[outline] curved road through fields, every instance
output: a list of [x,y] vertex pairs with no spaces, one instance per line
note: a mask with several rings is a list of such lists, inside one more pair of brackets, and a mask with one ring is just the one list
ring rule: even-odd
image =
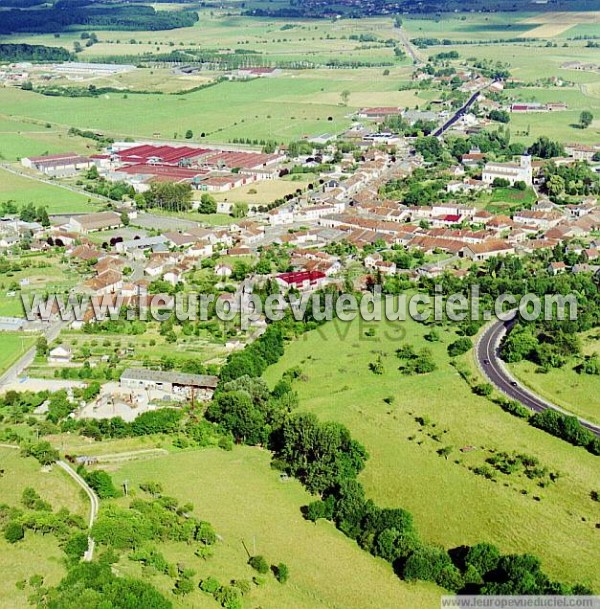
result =
[[[86,494],[90,501],[89,531],[92,528],[97,517],[99,506],[99,500],[95,492],[79,474],[67,463],[65,461],[59,460],[56,464],[66,472],[81,488]],[[95,542],[91,535],[88,535],[88,548],[85,553],[83,559],[85,561],[92,561],[95,548]]]
[[[499,347],[503,338],[512,328],[516,320],[509,321],[496,321],[485,330],[476,347],[476,356],[478,365],[484,374],[495,387],[510,398],[519,402],[528,408],[536,412],[541,412],[548,409],[554,410],[564,415],[572,416],[572,414],[538,396],[526,388],[509,373],[499,355]],[[579,417],[577,417],[581,425],[600,437],[600,426]]]

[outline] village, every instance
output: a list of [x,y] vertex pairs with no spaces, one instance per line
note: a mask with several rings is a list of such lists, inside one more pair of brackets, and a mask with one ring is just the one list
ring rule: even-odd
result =
[[[43,253],[74,275],[63,296],[88,297],[88,307],[78,319],[61,321],[57,304],[45,320],[6,316],[0,320],[4,329],[41,332],[51,340],[25,380],[35,386],[35,374],[60,378],[69,387],[90,361],[102,367],[115,358],[111,350],[100,350],[93,356],[75,347],[77,334],[98,332],[92,326],[107,323],[97,313],[111,307],[139,308],[157,300],[166,311],[173,308],[176,293],[210,290],[234,305],[238,296],[268,283],[281,292],[310,292],[333,286],[343,289],[350,277],[353,289],[363,290],[375,282],[394,290],[389,281],[419,282],[448,275],[461,279],[494,257],[547,254],[547,274],[600,272],[600,206],[595,195],[572,197],[568,205],[553,202],[546,184],[548,167],[570,167],[582,163],[598,164],[600,145],[566,144],[563,155],[540,159],[521,148],[519,155],[484,152],[475,145],[440,165],[433,163],[429,148],[442,138],[468,138],[482,133],[501,114],[565,111],[567,104],[509,103],[503,92],[509,82],[487,77],[472,69],[435,72],[429,65],[414,69],[414,82],[431,81],[458,96],[420,110],[393,106],[363,108],[352,114],[352,127],[339,135],[324,133],[291,145],[256,147],[165,141],[115,141],[88,156],[73,152],[22,158],[19,165],[23,174],[98,193],[98,185],[112,184],[129,194],[105,200],[104,210],[28,219],[7,212],[0,222],[0,250],[9,260],[30,253]],[[205,353],[201,374],[174,371],[182,364],[157,356],[147,345],[146,368],[140,368],[137,346],[116,349],[117,358],[126,366],[115,379],[107,372],[95,401],[81,406],[79,417],[108,418],[118,415],[127,420],[171,400],[209,400],[216,386],[218,369],[229,353],[242,349],[265,332],[266,319],[254,320],[249,328],[208,328],[200,343],[191,343],[184,348]],[[133,67],[67,64],[54,69],[76,79],[111,71],[126,72]],[[178,185],[186,203],[172,202],[166,209],[150,205],[163,185]],[[258,187],[271,184],[285,187],[286,194],[272,200],[251,200]],[[3,375],[6,383],[28,374],[31,356]],[[13,301],[35,288],[23,279],[2,296]],[[253,73],[237,72],[239,78],[278,77],[279,70],[255,69]],[[178,344],[185,338],[160,325],[160,334]],[[552,258],[556,247],[565,247],[572,264]],[[205,222],[212,216],[226,220]]]

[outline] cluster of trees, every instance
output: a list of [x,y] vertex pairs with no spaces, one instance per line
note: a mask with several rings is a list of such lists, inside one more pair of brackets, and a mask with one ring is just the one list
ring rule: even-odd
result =
[[82,562],[71,567],[66,575],[56,587],[40,587],[34,591],[33,600],[37,609],[50,609],[57,607],[64,609],[76,609],[80,607],[84,598],[86,609],[131,609],[131,607],[143,607],[147,609],[172,609],[172,602],[166,598],[153,586],[145,581],[128,577],[119,577],[112,571],[111,558],[108,554],[100,562]]
[[281,325],[271,324],[259,339],[247,346],[244,350],[231,355],[221,370],[220,377],[221,386],[242,376],[259,377],[266,370],[267,366],[276,363],[284,353],[284,335]]
[[542,412],[532,415],[529,420],[530,424],[570,443],[574,445],[583,447],[594,455],[600,455],[600,438],[581,425],[577,417],[564,415],[551,409],[548,409]]
[[33,45],[21,43],[9,44],[3,42],[0,46],[0,61],[7,62],[19,62],[23,61],[46,62],[60,62],[73,60],[74,55],[64,48],[60,47],[50,47],[43,45]]
[[170,434],[177,433],[182,427],[183,411],[178,409],[163,408],[142,413],[133,422],[126,422],[120,417],[99,420],[89,419],[75,421],[71,420],[64,421],[61,427],[64,431],[77,430],[84,436],[96,439],[133,437],[157,434]]
[[132,186],[123,181],[110,181],[103,178],[97,180],[85,185],[85,190],[108,198],[115,201],[121,201],[125,197],[132,197],[135,195],[135,191]]
[[192,205],[192,186],[188,183],[162,182],[153,182],[151,186],[150,190],[143,194],[143,202],[140,197],[140,203],[147,208],[157,208],[169,211],[187,211],[191,209]]
[[532,156],[544,159],[548,159],[555,157],[564,156],[565,152],[563,147],[559,142],[551,140],[546,136],[540,136],[529,148],[529,152]]
[[[52,504],[42,498],[36,490],[27,486],[23,491],[21,498],[21,503],[25,509],[0,503],[0,526],[3,530],[5,539],[10,543],[14,544],[24,539],[26,531],[43,534],[54,534],[70,559],[75,560],[79,559],[87,547],[87,536],[83,533],[86,527],[82,517],[71,513],[64,507],[54,513]],[[85,546],[81,542],[82,536],[85,541]],[[82,552],[78,550],[83,546]]]
[[420,119],[411,124],[400,115],[394,115],[392,116],[388,116],[379,127],[380,132],[388,131],[409,137],[428,135],[434,131],[437,127],[437,123],[434,121],[427,121]]
[[489,112],[489,118],[492,120],[503,123],[510,123],[510,115],[508,111],[502,110],[494,109]]
[[424,348],[417,352],[411,344],[408,343],[397,349],[396,354],[402,363],[400,369],[404,375],[421,374],[425,374],[434,371],[437,367],[432,353],[430,349]]
[[551,333],[546,331],[545,324],[538,325],[530,324],[517,324],[504,340],[501,349],[503,359],[512,363],[526,359],[535,363],[539,366],[541,371],[547,371],[551,368],[558,368],[564,366],[569,358],[581,355],[581,342],[578,336],[562,329]]
[[587,163],[580,161],[569,165],[559,166],[553,163],[548,163],[544,170],[545,181],[544,188],[551,198],[558,203],[560,203],[560,197],[565,194],[569,195],[582,196],[595,195],[600,193],[600,176],[591,169]]
[[50,227],[50,222],[46,206],[36,206],[30,202],[30,203],[23,205],[20,210],[19,215],[20,219],[25,222],[37,222],[41,224],[45,227]]

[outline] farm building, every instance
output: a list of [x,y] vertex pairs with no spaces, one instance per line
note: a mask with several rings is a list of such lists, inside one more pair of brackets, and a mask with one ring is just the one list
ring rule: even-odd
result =
[[368,119],[383,119],[390,116],[399,115],[402,113],[402,109],[398,107],[373,107],[369,108],[364,108],[359,111],[358,116],[359,118]]
[[242,68],[237,70],[236,74],[237,78],[243,79],[260,78],[269,78],[277,76],[281,73],[281,69],[277,68],[265,67],[255,67],[253,68]]
[[218,377],[213,376],[151,370],[140,368],[128,368],[121,374],[120,383],[122,388],[154,390],[159,390],[180,397],[193,397],[198,400],[207,400],[211,398],[218,383]]
[[90,158],[79,155],[79,154],[70,152],[61,154],[25,158],[21,159],[21,163],[24,167],[36,170],[49,175],[73,173],[82,169],[87,169],[92,166],[93,162]]
[[489,258],[499,256],[506,255],[515,253],[514,247],[505,241],[496,239],[480,243],[469,244],[460,250],[460,256],[463,257],[469,258],[474,261],[483,261]]
[[122,227],[123,223],[120,214],[108,211],[104,212],[85,214],[70,217],[68,224],[68,229],[78,233],[86,234],[91,232]]
[[108,76],[132,71],[136,69],[135,65],[121,64],[110,64],[79,62],[65,62],[54,67],[53,71],[58,74],[73,77],[98,76]]

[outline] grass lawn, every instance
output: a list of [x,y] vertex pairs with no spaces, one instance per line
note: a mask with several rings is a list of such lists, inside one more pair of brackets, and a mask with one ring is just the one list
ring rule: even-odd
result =
[[31,202],[38,206],[45,206],[50,214],[84,212],[96,211],[98,207],[98,201],[81,194],[56,186],[25,177],[16,175],[0,168],[0,201],[12,200],[21,205],[25,205]]
[[214,197],[218,201],[240,202],[251,204],[268,204],[289,194],[295,193],[297,189],[304,190],[309,183],[305,176],[301,174],[296,174],[299,179],[295,181],[286,179],[265,180],[249,184],[239,188],[236,188],[224,193],[215,193]]
[[[312,499],[295,480],[280,482],[279,474],[270,468],[270,454],[257,448],[235,447],[232,452],[211,449],[173,454],[166,457],[114,466],[113,478],[118,484],[127,479],[131,489],[151,479],[162,482],[166,494],[176,497],[182,502],[191,501],[195,506],[196,515],[212,523],[223,540],[217,544],[214,556],[207,561],[193,557],[193,548],[183,557],[180,544],[176,550],[167,544],[160,548],[170,561],[182,561],[196,572],[196,580],[213,574],[222,582],[235,578],[251,578],[254,572],[245,564],[248,557],[242,544],[243,540],[252,553],[263,554],[271,563],[284,562],[290,567],[290,580],[283,587],[269,575],[267,584],[253,590],[244,606],[284,609],[363,609],[367,607],[386,609],[401,607],[430,608],[439,603],[439,589],[425,584],[406,584],[397,578],[388,564],[371,557],[327,522],[309,523],[303,519],[299,508]],[[201,592],[194,591],[176,606],[183,608],[213,606]],[[170,586],[166,579],[157,576],[152,582],[159,587]],[[137,572],[136,565],[120,563],[119,568]]]
[[[4,540],[4,536],[0,536],[0,569],[2,573],[0,580],[0,609],[24,609],[30,606],[27,601],[28,591],[19,591],[15,585],[18,580],[27,579],[35,574],[43,574],[46,585],[56,585],[65,572],[63,561],[64,553],[60,549],[54,536],[41,536],[28,531],[24,540],[15,544],[9,544]],[[19,451],[0,447],[0,467],[5,471],[0,480],[0,495],[2,502],[14,506],[21,506],[21,496],[25,487],[31,486],[46,500],[50,502],[55,510],[65,507],[71,511],[86,516],[87,506],[80,497],[79,489],[67,476],[63,471],[55,467],[50,473],[43,473],[38,463],[33,458],[24,459],[19,456]]]
[[34,336],[17,333],[6,333],[4,332],[0,334],[0,341],[2,345],[0,352],[0,374],[8,368],[35,343],[36,339]]
[[[384,322],[368,324],[359,320],[350,324],[329,324],[298,339],[287,347],[285,356],[264,375],[272,386],[288,367],[300,366],[308,382],[296,382],[301,408],[317,413],[322,420],[337,420],[348,426],[355,438],[364,443],[371,457],[361,478],[368,495],[384,507],[399,506],[411,510],[424,540],[450,547],[484,541],[494,542],[505,552],[528,552],[539,555],[549,575],[569,581],[584,580],[598,590],[600,577],[593,558],[600,550],[600,542],[594,526],[599,514],[589,494],[598,484],[598,458],[526,425],[483,398],[475,396],[450,363],[445,347],[456,338],[455,332],[443,331],[442,342],[429,344],[422,338],[427,328],[414,322]],[[524,477],[499,475],[495,482],[487,480],[468,469],[481,465],[493,450],[517,451],[535,455],[545,467],[561,472],[560,480],[543,490]],[[393,353],[403,341],[431,348],[438,363],[438,370],[425,376],[404,376],[398,371],[399,361]],[[384,375],[374,375],[368,368],[381,351],[384,363]],[[446,445],[454,448],[447,461],[436,452]],[[431,422],[428,427],[417,423],[416,416],[426,416]],[[375,337],[365,336],[366,329],[375,328]],[[460,448],[472,445],[476,450],[462,453]],[[384,403],[386,397],[395,399],[391,405]]]
[[479,205],[484,204],[485,209],[493,213],[509,214],[514,210],[526,208],[530,207],[536,200],[536,195],[532,189],[521,191],[514,188],[493,188],[490,194],[484,193],[479,199]]

